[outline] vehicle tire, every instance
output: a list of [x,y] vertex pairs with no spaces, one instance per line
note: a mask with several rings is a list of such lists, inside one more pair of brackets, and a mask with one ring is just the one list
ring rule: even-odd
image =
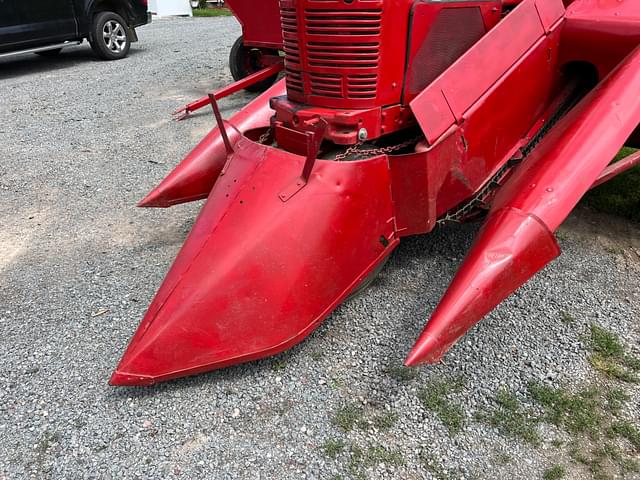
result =
[[100,58],[106,60],[115,60],[123,58],[128,54],[131,44],[131,35],[126,22],[121,16],[113,12],[99,12],[94,17],[91,31],[92,35],[91,46],[95,54]]
[[[278,55],[278,51],[273,49],[263,48],[245,47],[242,35],[235,42],[230,52],[229,61],[230,70],[233,78],[237,81],[264,68],[261,62],[261,55]],[[273,85],[277,78],[277,74],[244,89],[249,92],[263,92]]]
[[58,49],[54,49],[36,52],[37,55],[45,57],[54,57],[58,55],[62,50],[62,48],[56,48]]

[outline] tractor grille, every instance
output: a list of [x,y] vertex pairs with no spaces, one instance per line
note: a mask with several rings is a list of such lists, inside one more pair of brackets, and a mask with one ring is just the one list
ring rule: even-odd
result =
[[322,8],[336,3],[325,0],[312,0],[292,2],[288,0],[281,0],[280,5],[286,67],[288,96],[291,100],[318,105],[322,104],[323,99],[332,100],[345,99],[359,101],[376,100],[378,80],[377,72],[380,62],[380,54],[382,19],[381,1],[360,1],[361,4],[373,5],[380,8],[351,8],[343,10]]
[[[486,31],[482,15],[479,7],[443,8],[438,14],[425,41],[425,49],[424,70],[421,74],[424,80],[424,86],[429,84],[484,35]],[[451,32],[456,32],[453,36]]]
[[281,7],[281,21],[284,43],[284,49],[286,57],[288,63],[300,64],[300,50],[298,44],[298,28],[295,8],[285,8]]

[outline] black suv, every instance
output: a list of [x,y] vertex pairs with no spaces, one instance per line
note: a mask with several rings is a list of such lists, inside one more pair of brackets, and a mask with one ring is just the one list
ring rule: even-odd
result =
[[57,55],[65,46],[77,45],[87,38],[94,52],[102,59],[113,60],[125,57],[128,53],[131,42],[137,42],[136,27],[149,23],[151,18],[147,11],[147,0],[0,0],[0,57],[14,54],[31,52],[47,56]]

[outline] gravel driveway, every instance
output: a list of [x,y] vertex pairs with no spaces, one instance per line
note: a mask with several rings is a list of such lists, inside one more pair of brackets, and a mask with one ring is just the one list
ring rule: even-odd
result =
[[[234,18],[159,20],[139,30],[140,41],[125,60],[111,63],[95,61],[87,45],[67,50],[54,60],[30,56],[0,60],[0,360],[0,479],[45,478],[109,478],[316,479],[365,478],[540,479],[551,465],[561,465],[568,478],[589,478],[589,469],[566,452],[573,437],[562,428],[543,422],[535,427],[543,442],[533,445],[481,416],[496,406],[496,392],[509,391],[525,407],[540,408],[530,402],[526,386],[531,382],[573,390],[607,381],[589,365],[589,327],[594,322],[617,334],[629,353],[640,352],[640,247],[637,227],[580,208],[559,231],[564,255],[503,304],[449,352],[445,364],[413,371],[397,369],[472,242],[477,226],[449,226],[427,236],[404,241],[371,289],[341,307],[302,344],[278,357],[147,388],[111,388],[106,382],[191,226],[200,203],[163,210],[141,210],[133,207],[197,142],[215,122],[209,111],[180,123],[170,121],[170,111],[228,81],[227,54],[240,29]],[[637,383],[620,384],[629,397],[619,415],[639,419],[640,391]],[[221,102],[227,116],[251,97],[240,94]],[[438,385],[446,390],[434,403],[429,396]],[[459,413],[453,427],[446,413]],[[639,478],[632,470],[625,478]]]

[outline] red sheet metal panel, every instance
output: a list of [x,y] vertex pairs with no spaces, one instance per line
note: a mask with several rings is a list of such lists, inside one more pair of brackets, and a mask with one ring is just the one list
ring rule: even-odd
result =
[[640,47],[638,47],[573,110],[567,115],[541,143],[524,165],[517,170],[495,199],[496,208],[510,206],[535,215],[547,224],[550,230],[555,230],[567,216],[640,123],[640,96],[637,89],[640,84]]
[[538,0],[536,3],[536,9],[543,27],[546,32],[549,32],[552,27],[558,20],[562,18],[565,12],[564,4],[560,1],[548,1],[544,0],[542,1]]
[[530,51],[495,84],[468,110],[464,113],[464,119],[459,126],[468,145],[461,161],[451,164],[451,170],[444,186],[440,189],[437,203],[439,216],[474,194],[514,153],[515,147],[527,142],[523,139],[533,126],[535,122],[543,114],[558,91],[558,60],[560,29],[556,26],[550,35],[542,37]]
[[237,144],[224,176],[220,177],[182,249],[155,298],[111,380],[112,385],[147,384],[273,355],[290,347],[308,335],[398,244],[394,229],[388,162],[384,156],[356,162],[317,161],[308,184],[285,203],[277,196],[301,174],[306,158],[254,143],[243,137]]
[[567,8],[566,17],[566,23],[563,30],[563,57],[568,61],[584,61],[593,64],[596,68],[601,78],[608,74],[616,65],[640,43],[640,3],[636,0],[581,0],[573,3]]
[[500,21],[503,6],[499,0],[483,1],[446,2],[434,1],[415,2],[411,12],[406,71],[404,82],[403,104],[407,104],[451,65],[493,27]]
[[[465,111],[469,108],[545,35],[545,28],[538,14],[535,0],[525,0],[501,22],[412,101],[410,105],[429,142],[433,142],[453,124],[461,119]],[[547,3],[554,3],[558,5],[558,12],[564,9],[561,0],[547,0]],[[553,17],[545,14],[548,22]]]
[[[182,203],[207,198],[227,159],[226,150],[219,131],[217,127],[210,131],[207,135],[178,165],[168,176],[137,205],[143,207],[159,207],[163,208]],[[258,97],[230,118],[228,133],[233,142],[237,141],[242,133],[254,128],[268,127],[274,111],[270,108],[269,101],[271,97],[285,94],[285,80],[280,80]]]
[[245,45],[281,49],[283,44],[280,20],[279,4],[278,0],[261,0],[257,1],[249,0],[226,0],[225,4],[231,9],[234,15],[242,25],[243,33],[243,40]]

